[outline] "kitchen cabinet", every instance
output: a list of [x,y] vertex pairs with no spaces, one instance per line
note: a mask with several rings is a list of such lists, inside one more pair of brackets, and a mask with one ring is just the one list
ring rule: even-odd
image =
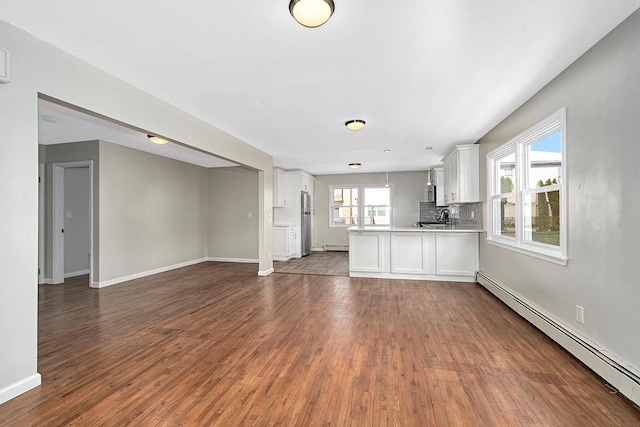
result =
[[[274,209],[274,224],[290,224],[295,226],[298,234],[294,247],[294,257],[302,257],[302,249],[301,245],[302,241],[299,237],[302,224],[301,205],[301,192],[305,191],[309,193],[311,198],[311,230],[313,230],[313,225],[315,214],[314,209],[315,205],[314,194],[314,186],[315,178],[311,175],[303,171],[286,171],[284,174],[286,183],[285,190],[284,206]],[[311,236],[311,246],[313,249],[313,236]]]
[[436,247],[437,269],[436,274],[441,275],[466,276],[474,276],[478,268],[478,253],[479,249],[478,242],[478,234],[474,232],[466,233],[436,233]]
[[406,227],[367,227],[361,228],[353,227],[349,229],[349,277],[390,278],[401,279],[469,282],[475,282],[478,268],[479,236],[481,230],[453,228],[446,230]]
[[436,274],[436,238],[435,233],[414,232],[416,233],[391,233],[390,237],[391,247],[391,273],[397,273],[426,274]]
[[444,184],[444,204],[448,205],[456,203],[474,203],[480,201],[479,184],[479,146],[476,144],[467,144],[465,145],[456,145],[454,148],[443,160],[444,174],[443,172]]
[[444,181],[444,168],[433,168],[433,176],[435,180],[436,192],[436,201],[435,199],[436,206],[442,207],[447,206],[444,199],[445,192]]
[[349,233],[349,260],[350,272],[381,273],[389,270],[387,263],[388,257],[387,250],[389,239],[389,233],[383,232],[360,232],[357,231]]
[[295,225],[273,225],[273,242],[274,246],[273,253],[274,260],[287,260],[291,258],[295,255],[297,242],[297,234]]
[[283,169],[275,168],[273,170],[273,207],[286,207],[286,173]]

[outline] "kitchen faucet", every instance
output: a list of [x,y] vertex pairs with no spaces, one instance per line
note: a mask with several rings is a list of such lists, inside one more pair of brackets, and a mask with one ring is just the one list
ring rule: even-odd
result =
[[443,208],[445,209],[440,210],[438,215],[437,217],[437,221],[440,223],[444,223],[444,224],[448,223],[450,215],[450,212],[448,208]]

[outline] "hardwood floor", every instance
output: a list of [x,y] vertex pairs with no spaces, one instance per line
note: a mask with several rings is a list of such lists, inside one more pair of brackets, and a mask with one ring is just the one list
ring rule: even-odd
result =
[[301,258],[295,258],[285,261],[278,261],[274,262],[274,267],[275,271],[281,273],[304,274],[314,274],[338,276],[349,276],[349,253],[345,251],[327,252],[318,252],[313,252],[309,255]]
[[367,279],[331,276],[280,274],[257,278],[255,264],[205,263],[98,290],[87,288],[85,279],[69,280],[64,286],[48,285],[39,287],[39,368],[44,384],[0,406],[0,426],[273,426],[640,426],[640,412],[620,396],[611,394],[598,377],[478,285],[461,283]]

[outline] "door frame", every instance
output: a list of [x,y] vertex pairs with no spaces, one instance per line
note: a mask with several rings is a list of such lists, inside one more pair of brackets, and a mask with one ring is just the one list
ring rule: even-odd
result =
[[64,170],[68,168],[89,168],[90,192],[89,200],[90,206],[90,241],[89,245],[90,249],[89,258],[89,286],[93,283],[94,263],[94,214],[93,173],[93,160],[88,160],[84,161],[80,161],[56,163],[52,164],[53,189],[52,192],[52,284],[60,284],[64,283],[64,188]]
[[45,200],[45,193],[46,189],[45,184],[45,163],[39,163],[38,199],[38,284],[45,284],[45,220],[46,216],[45,213],[46,209]]

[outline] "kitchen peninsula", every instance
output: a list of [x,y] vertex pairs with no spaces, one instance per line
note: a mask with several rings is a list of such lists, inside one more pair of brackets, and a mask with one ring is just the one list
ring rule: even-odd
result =
[[408,227],[349,227],[349,265],[350,277],[363,277],[466,282],[475,282],[475,275],[478,268],[478,234],[484,230],[452,225],[422,228]]

